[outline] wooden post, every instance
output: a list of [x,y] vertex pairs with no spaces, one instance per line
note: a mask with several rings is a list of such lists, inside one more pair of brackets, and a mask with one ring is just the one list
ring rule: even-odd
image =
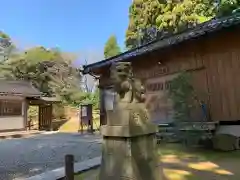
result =
[[90,122],[90,132],[93,133],[93,111],[92,104],[89,104],[88,107],[88,118]]
[[53,118],[53,108],[52,104],[49,104],[49,108],[48,106],[49,110],[49,122],[50,120],[49,125],[49,130],[52,131],[53,131],[53,122],[52,124]]
[[72,155],[66,155],[65,158],[65,180],[74,180],[74,156]]
[[80,116],[81,130],[81,134],[83,134],[83,117],[82,110],[82,106],[81,104],[80,112]]

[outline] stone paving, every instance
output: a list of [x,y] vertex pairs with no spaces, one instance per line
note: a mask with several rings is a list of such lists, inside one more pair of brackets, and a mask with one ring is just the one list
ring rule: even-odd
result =
[[28,177],[42,173],[45,171],[50,170],[64,166],[64,156],[67,154],[73,154],[76,162],[80,162],[89,159],[100,156],[101,154],[101,137],[97,135],[84,135],[78,134],[56,133],[58,134],[44,135],[38,135],[30,138],[20,139],[0,140],[0,180],[24,179]]

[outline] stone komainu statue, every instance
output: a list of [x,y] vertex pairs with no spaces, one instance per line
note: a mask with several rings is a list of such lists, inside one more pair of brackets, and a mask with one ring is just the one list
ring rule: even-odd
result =
[[155,134],[157,130],[157,127],[149,121],[149,117],[145,105],[145,91],[140,81],[135,79],[132,72],[131,63],[126,62],[122,62],[111,65],[111,77],[117,97],[115,99],[113,110],[107,111],[107,125],[101,127],[101,132],[103,136],[103,144],[102,161],[100,171],[100,180],[122,180],[126,179],[133,180],[160,180],[160,172],[158,168],[158,160],[156,152],[156,147]]
[[114,85],[114,89],[116,93],[117,92],[119,96],[119,100],[126,101],[129,103],[138,102],[138,103],[142,103],[145,101],[145,97],[144,92],[145,94],[145,88],[142,86],[141,81],[135,78],[133,78],[133,74],[132,70],[131,63],[127,62],[121,62],[123,63],[114,64],[112,65],[111,70],[111,77]]
[[[111,77],[116,95],[117,93],[114,103],[114,109],[120,111],[125,109],[126,110],[130,110],[130,119],[132,120],[136,120],[135,122],[138,123],[142,120],[142,123],[148,120],[149,116],[144,103],[145,101],[145,89],[142,84],[140,80],[133,77],[133,73],[131,65],[131,63],[127,62],[122,62],[118,63],[112,64],[111,69]],[[116,112],[115,110],[114,116],[116,117]],[[112,112],[107,113],[112,115]],[[109,120],[113,118],[109,117]],[[110,123],[114,121],[112,120],[111,120]],[[134,121],[130,122],[134,123]]]

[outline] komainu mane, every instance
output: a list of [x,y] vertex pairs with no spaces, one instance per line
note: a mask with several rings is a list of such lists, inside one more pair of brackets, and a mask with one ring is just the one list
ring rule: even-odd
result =
[[133,78],[133,74],[131,66],[131,63],[127,62],[120,62],[122,63],[118,63],[112,64],[111,69],[111,77],[114,84],[114,89],[116,93],[117,91],[119,103],[120,102],[137,103],[143,103],[145,100],[145,89],[142,85],[141,81],[135,78]]

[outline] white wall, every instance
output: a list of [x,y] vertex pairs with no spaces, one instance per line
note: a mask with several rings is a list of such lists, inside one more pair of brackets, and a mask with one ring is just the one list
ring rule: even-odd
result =
[[25,128],[25,127],[24,123],[25,125],[24,117],[22,116],[16,116],[18,117],[14,116],[16,117],[0,117],[0,131],[2,130],[6,130],[21,129]]
[[0,99],[9,100],[22,100],[22,115],[20,116],[11,116],[1,117],[0,115],[0,131],[3,130],[5,131],[10,130],[8,131],[19,129],[24,129],[26,125],[26,120],[24,119],[26,116],[26,111],[27,105],[25,101],[24,102],[24,97],[18,96],[0,96]]
[[105,104],[105,110],[113,110],[115,95],[115,94],[113,90],[109,89],[110,90],[104,90],[105,95],[104,97],[105,99],[104,98]]

